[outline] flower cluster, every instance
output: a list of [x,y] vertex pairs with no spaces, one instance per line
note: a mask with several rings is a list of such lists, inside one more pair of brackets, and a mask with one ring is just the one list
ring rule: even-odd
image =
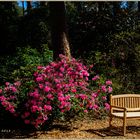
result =
[[[27,94],[27,98],[24,102],[23,108],[22,112],[18,112],[23,120],[24,120],[25,124],[29,124],[33,125],[37,128],[43,125],[47,121],[48,121],[51,116],[60,114],[64,114],[67,112],[72,112],[72,111],[76,112],[83,111],[83,113],[88,113],[88,110],[92,110],[94,111],[98,110],[101,106],[106,109],[109,110],[109,105],[106,97],[108,93],[112,92],[112,83],[109,79],[103,84],[97,84],[100,86],[94,91],[90,89],[89,75],[88,70],[94,66],[87,67],[80,62],[73,58],[70,60],[66,57],[60,54],[60,61],[55,62],[51,62],[48,66],[38,66],[37,69],[34,73],[34,88]],[[17,114],[16,108],[18,108],[17,104],[19,91],[18,89],[20,84],[21,83],[17,82],[13,84],[7,83],[4,89],[0,89],[0,102],[4,108],[14,114]],[[100,76],[97,75],[92,78],[93,83],[100,80]]]
[[[61,60],[57,62],[53,62],[46,66],[39,66],[38,65],[37,70],[34,74],[34,76],[36,84],[34,91],[28,94],[28,100],[26,104],[26,109],[27,109],[22,117],[24,119],[25,119],[26,123],[30,123],[37,127],[43,124],[48,118],[48,116],[52,114],[53,108],[57,108],[62,113],[69,111],[73,108],[74,103],[73,102],[73,98],[80,100],[77,98],[80,98],[84,100],[86,100],[87,95],[85,94],[90,90],[87,88],[88,84],[88,79],[89,73],[87,72],[88,68],[81,63],[75,60],[74,57],[70,62],[65,56],[61,55],[60,56]],[[24,115],[28,112],[29,115]],[[81,105],[79,102],[79,106]],[[86,103],[88,102],[87,100]]]
[[4,88],[0,88],[0,102],[1,104],[5,109],[6,110],[13,114],[15,116],[17,116],[18,115],[16,111],[17,107],[18,99],[16,98],[18,98],[20,83],[18,80],[17,82],[16,82],[13,84],[12,84],[8,82],[5,83],[5,87]]

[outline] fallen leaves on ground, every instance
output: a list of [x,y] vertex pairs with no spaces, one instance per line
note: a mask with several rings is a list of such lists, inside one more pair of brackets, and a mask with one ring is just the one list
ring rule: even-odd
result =
[[131,120],[127,122],[127,133],[125,137],[123,136],[122,135],[122,120],[118,119],[113,119],[113,123],[112,121],[113,126],[110,130],[109,127],[109,118],[107,117],[104,119],[92,119],[77,120],[70,122],[72,123],[66,122],[54,122],[54,124],[48,130],[40,131],[34,131],[30,132],[25,130],[12,130],[5,132],[0,131],[0,138],[30,138],[47,139],[51,138],[49,139],[74,138],[88,138],[111,139],[115,139],[136,138],[140,138],[140,121],[138,120]]

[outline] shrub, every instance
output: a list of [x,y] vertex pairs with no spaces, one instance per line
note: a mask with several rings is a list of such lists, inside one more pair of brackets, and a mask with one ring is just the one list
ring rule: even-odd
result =
[[53,54],[52,51],[50,51],[47,44],[43,44],[41,47],[41,50],[43,51],[40,52],[36,49],[29,46],[25,46],[24,48],[17,48],[17,50],[14,55],[4,56],[5,57],[0,57],[1,66],[0,67],[0,83],[5,83],[7,81],[12,81],[16,79],[27,78],[31,78],[33,73],[38,65],[43,65],[47,64],[51,62],[53,58],[52,55]]
[[[86,113],[89,111],[93,111],[95,112],[99,110],[109,110],[109,105],[107,102],[107,95],[112,92],[112,86],[111,88],[112,83],[110,80],[104,81],[100,76],[95,76],[89,80],[90,76],[88,70],[92,70],[92,66],[88,67],[84,65],[79,61],[73,58],[70,60],[66,57],[60,54],[60,61],[55,62],[51,62],[48,66],[38,66],[36,71],[34,73],[32,83],[27,89],[26,97],[22,100],[18,97],[16,101],[21,101],[23,101],[19,104],[13,100],[9,100],[11,104],[15,104],[15,108],[14,113],[19,114],[26,124],[30,124],[38,128],[39,128],[44,124],[52,118],[56,118],[65,117],[65,114],[70,113],[68,114],[78,115]],[[0,99],[7,98],[7,94],[10,95],[2,89],[1,91],[1,95]],[[24,86],[21,85],[20,92],[24,92]],[[12,90],[12,92],[17,92],[17,90],[15,91]],[[21,106],[22,110],[18,108]],[[94,89],[92,86],[90,85],[94,85]]]
[[15,82],[14,84],[12,84],[8,82],[6,82],[4,87],[0,89],[0,102],[1,104],[5,109],[6,110],[8,111],[15,116],[18,116],[17,112],[17,108],[19,103],[18,98],[20,96],[19,93],[20,95],[20,90],[19,88],[21,83],[19,81]]

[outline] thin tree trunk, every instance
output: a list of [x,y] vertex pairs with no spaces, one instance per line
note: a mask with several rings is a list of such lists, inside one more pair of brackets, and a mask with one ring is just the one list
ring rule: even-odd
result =
[[116,17],[120,9],[120,7],[119,2],[115,1],[113,3],[113,15],[116,19]]
[[140,1],[138,1],[138,11],[140,14]]
[[23,15],[23,17],[25,13],[24,2],[23,0],[22,3]]
[[57,59],[59,58],[59,54],[63,54],[69,58],[71,58],[70,48],[67,34],[66,21],[65,10],[65,6],[64,2],[49,2],[50,10],[51,26],[51,35],[53,50],[53,55],[54,53],[53,57],[55,61]]
[[29,13],[32,7],[31,2],[32,1],[27,1],[27,13]]
[[40,7],[44,7],[48,5],[46,4],[49,2],[45,1],[40,1]]
[[101,1],[99,2],[98,3],[98,10],[99,12],[103,11],[104,3],[105,2]]

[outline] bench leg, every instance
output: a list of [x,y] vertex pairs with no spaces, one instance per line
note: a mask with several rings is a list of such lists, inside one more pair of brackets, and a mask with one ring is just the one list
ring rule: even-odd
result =
[[112,116],[110,114],[109,121],[109,129],[112,125],[111,124],[112,120]]
[[123,123],[123,134],[125,137],[126,133],[126,118],[124,116]]

